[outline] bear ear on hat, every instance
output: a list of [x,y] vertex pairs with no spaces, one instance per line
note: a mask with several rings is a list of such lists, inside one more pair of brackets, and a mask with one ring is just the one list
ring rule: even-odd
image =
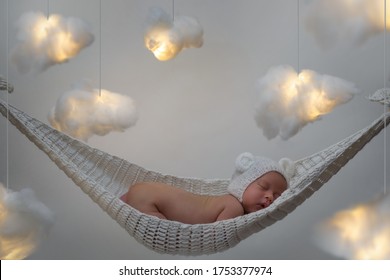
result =
[[285,179],[289,180],[295,175],[296,169],[295,162],[288,158],[282,158],[281,160],[280,158],[279,164],[283,170],[285,174],[288,177]]
[[251,166],[255,160],[255,158],[252,154],[248,152],[244,152],[238,156],[235,162],[236,171],[240,172],[244,172],[248,170]]

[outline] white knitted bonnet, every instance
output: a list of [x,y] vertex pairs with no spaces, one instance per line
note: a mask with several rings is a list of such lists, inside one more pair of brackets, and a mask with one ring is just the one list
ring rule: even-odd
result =
[[283,158],[278,162],[268,158],[255,156],[250,153],[246,152],[238,156],[235,162],[235,171],[229,184],[227,189],[229,193],[236,197],[242,203],[242,197],[244,192],[249,185],[258,178],[267,173],[273,171],[280,173],[286,180],[289,188],[289,181],[295,172],[295,165],[293,161],[287,158]]

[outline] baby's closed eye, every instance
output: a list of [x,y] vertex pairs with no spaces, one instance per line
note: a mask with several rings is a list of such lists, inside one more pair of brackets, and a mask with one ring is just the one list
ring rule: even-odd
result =
[[269,186],[261,183],[258,183],[258,186],[262,189],[266,191],[269,189]]

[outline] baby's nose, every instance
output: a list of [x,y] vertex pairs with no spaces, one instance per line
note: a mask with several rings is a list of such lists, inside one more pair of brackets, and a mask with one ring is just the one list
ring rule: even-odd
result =
[[271,204],[273,201],[274,200],[272,195],[266,195],[266,198]]

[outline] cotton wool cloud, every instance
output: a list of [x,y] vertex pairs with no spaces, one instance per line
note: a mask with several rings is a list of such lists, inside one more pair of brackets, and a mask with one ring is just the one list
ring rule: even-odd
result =
[[37,199],[32,189],[28,188],[17,191],[12,191],[5,188],[0,182],[0,259],[23,259],[27,257],[37,249],[47,236],[54,223],[54,214],[50,209]]
[[155,7],[150,9],[147,19],[147,26],[144,38],[146,48],[150,50],[158,60],[163,61],[169,60],[177,56],[183,49],[190,48],[200,48],[203,44],[203,29],[197,19],[187,16],[175,16],[174,20],[165,11],[160,8]]
[[355,94],[359,92],[353,83],[344,80],[333,76],[320,74],[308,69],[302,71],[298,74],[293,67],[286,65],[281,65],[270,68],[264,76],[258,80],[256,85],[257,93],[257,101],[255,107],[255,120],[259,128],[263,130],[264,135],[268,140],[280,136],[284,141],[297,134],[306,125],[319,119],[323,115],[330,113],[336,106],[343,104],[351,100]]
[[[383,0],[314,0],[308,5],[306,14],[304,19],[306,28],[314,37],[320,46],[326,49],[334,46],[336,42],[345,41],[349,41],[353,44],[359,45],[363,43],[373,36],[383,32],[385,25],[385,8]],[[390,29],[390,4],[386,9],[386,29]]]
[[390,194],[381,196],[366,203],[361,203],[344,210],[339,211],[328,219],[318,224],[316,228],[314,239],[317,245],[325,251],[335,256],[347,259],[385,259],[390,260]]
[[116,131],[122,132],[128,128],[135,125],[138,119],[138,114],[135,102],[131,97],[117,93],[102,89],[103,90],[95,89],[85,84],[76,87],[75,89],[66,92],[59,97],[54,107],[50,110],[48,118],[51,125],[58,130],[85,141],[94,135],[103,136],[111,132]]
[[66,17],[56,14],[52,14],[48,17],[40,12],[29,12],[22,15],[16,23],[17,31],[17,43],[11,51],[11,61],[19,73],[27,73],[31,71],[43,71],[53,65],[66,62],[80,53],[81,50],[89,46],[94,40],[94,36],[91,31],[89,26],[85,22],[80,19],[72,17]]

